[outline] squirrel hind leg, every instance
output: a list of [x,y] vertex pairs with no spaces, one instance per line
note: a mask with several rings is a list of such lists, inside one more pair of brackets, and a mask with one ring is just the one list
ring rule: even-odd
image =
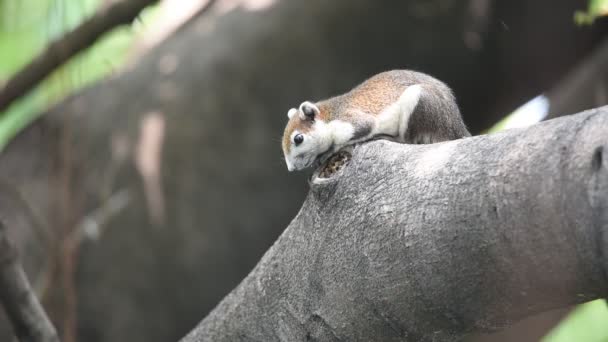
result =
[[412,143],[415,144],[431,144],[435,142],[436,142],[432,135],[427,133],[419,133],[421,134],[417,134],[412,140]]
[[405,141],[408,127],[410,119],[416,108],[419,102],[422,92],[422,86],[419,84],[415,84],[407,87],[403,92],[399,98],[398,103],[400,111],[400,116],[398,133],[399,139]]

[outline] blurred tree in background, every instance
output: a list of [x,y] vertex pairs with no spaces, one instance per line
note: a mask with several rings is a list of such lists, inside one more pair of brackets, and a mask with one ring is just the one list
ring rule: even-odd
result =
[[[153,21],[153,9],[141,14],[141,19],[129,27],[119,27],[55,72],[29,95],[22,99],[5,114],[0,122],[0,149],[2,149],[15,134],[22,129],[46,108],[75,91],[113,73],[126,62],[129,49],[144,21]],[[77,26],[85,18],[91,16],[102,3],[98,0],[61,1],[57,0],[24,1],[4,0],[0,3],[0,50],[2,51],[0,67],[0,81],[6,81],[44,49],[49,42],[61,38],[63,34]]]
[[[593,74],[594,97],[561,108],[550,101],[546,110],[556,117],[607,103],[605,65],[589,67],[588,58],[606,45],[605,1],[591,1],[587,10],[578,0],[508,1],[391,1],[381,4],[371,1],[219,0],[209,13],[198,14],[202,1],[187,9],[181,25],[167,23],[184,2],[167,0],[145,10],[131,25],[116,28],[54,73],[0,116],[0,183],[5,194],[0,200],[0,215],[13,229],[28,271],[65,341],[162,341],[179,339],[243,278],[295,214],[306,190],[304,176],[288,176],[283,168],[278,141],[284,124],[286,109],[303,100],[327,97],[346,90],[374,73],[393,68],[413,68],[441,78],[454,89],[469,127],[476,133],[485,131],[525,102],[541,94],[555,94],[565,80],[579,70]],[[112,1],[92,0],[0,0],[0,85],[53,41]],[[608,319],[605,303],[592,302],[575,310],[542,341],[607,341],[608,327],[597,323]],[[565,314],[559,311],[527,325],[523,323],[502,334],[475,340],[530,340],[543,335]],[[163,146],[160,165],[143,137],[156,130]],[[9,189],[19,194],[30,209],[15,205]],[[31,221],[39,221],[45,239],[33,231]],[[174,25],[166,37],[158,32],[158,27]],[[156,40],[165,39],[148,51],[147,42]],[[3,323],[0,340],[11,333]],[[122,201],[122,210],[107,209]]]

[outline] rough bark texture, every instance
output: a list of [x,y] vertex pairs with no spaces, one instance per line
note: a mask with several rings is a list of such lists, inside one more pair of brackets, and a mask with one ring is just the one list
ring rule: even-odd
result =
[[382,141],[367,143],[354,148],[352,161],[342,171],[323,183],[313,182],[300,212],[247,278],[215,308],[184,341],[456,341],[471,333],[497,330],[529,315],[602,297],[607,294],[608,192],[608,106],[600,109],[542,123],[529,128],[431,145],[405,145]]
[[[305,99],[320,99],[347,90],[372,74],[392,68],[414,68],[434,75],[454,88],[466,122],[474,133],[486,128],[509,110],[545,89],[594,45],[605,26],[578,28],[570,24],[573,12],[580,4],[580,0],[514,0],[509,2],[436,0],[396,1],[344,0],[283,0],[260,12],[237,10],[215,20],[197,19],[119,76],[94,86],[62,103],[18,137],[0,157],[0,178],[16,187],[54,236],[77,225],[81,219],[106,203],[107,195],[128,188],[133,195],[127,209],[110,220],[99,240],[85,240],[77,256],[76,291],[78,302],[79,341],[169,341],[179,339],[247,274],[296,213],[305,194],[305,175],[287,175],[278,143],[286,120],[286,110]],[[165,119],[161,179],[166,214],[164,225],[152,225],[140,174],[132,164],[135,147],[139,144],[142,121],[152,113]],[[48,258],[44,245],[27,228],[17,210],[0,198],[0,214],[21,237],[14,241],[23,252],[26,269],[33,277]],[[48,307],[60,307],[52,315],[62,322],[61,295],[66,293],[56,280],[50,286],[60,294],[47,300]],[[117,158],[125,144],[130,153],[126,159]]]

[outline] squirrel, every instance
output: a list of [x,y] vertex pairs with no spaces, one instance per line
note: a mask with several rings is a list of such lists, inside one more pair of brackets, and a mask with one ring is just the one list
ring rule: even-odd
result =
[[291,108],[287,113],[289,120],[284,131],[282,146],[288,171],[301,170],[322,162],[334,153],[346,146],[374,139],[387,139],[403,143],[426,144],[462,138],[470,135],[463,121],[453,93],[446,84],[424,73],[408,70],[393,70],[380,73],[368,79],[348,92],[344,94],[314,103],[305,100],[298,108]]

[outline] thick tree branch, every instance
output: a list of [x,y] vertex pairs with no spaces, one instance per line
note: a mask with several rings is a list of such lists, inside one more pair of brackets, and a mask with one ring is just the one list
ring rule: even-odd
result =
[[6,110],[11,103],[28,92],[57,68],[78,53],[91,45],[106,32],[120,25],[129,23],[147,6],[157,1],[155,0],[123,0],[102,9],[75,29],[51,44],[42,53],[10,79],[0,90],[0,112]]
[[183,342],[206,341],[381,341],[458,341],[471,332],[494,331],[532,314],[606,296],[608,287],[606,250],[608,238],[608,107],[549,121],[528,128],[431,145],[403,145],[380,140],[355,147],[351,162],[339,173],[323,183],[311,182],[311,188],[299,214],[247,278],[211,312]]
[[0,299],[12,323],[16,335],[21,342],[59,342],[59,339],[53,327],[36,297],[18,260],[17,252],[8,237],[5,226],[0,221]]

